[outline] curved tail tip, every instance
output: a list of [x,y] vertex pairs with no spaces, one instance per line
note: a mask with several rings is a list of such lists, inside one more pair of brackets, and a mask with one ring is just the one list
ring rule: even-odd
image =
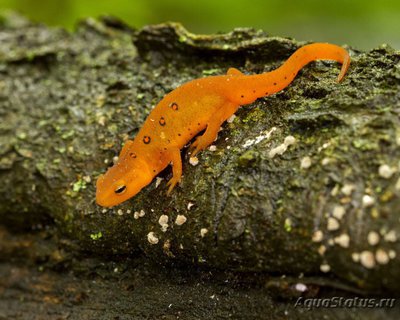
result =
[[346,74],[350,64],[350,57],[348,53],[346,51],[346,55],[344,57],[341,70],[339,76],[338,74],[337,82],[341,82]]

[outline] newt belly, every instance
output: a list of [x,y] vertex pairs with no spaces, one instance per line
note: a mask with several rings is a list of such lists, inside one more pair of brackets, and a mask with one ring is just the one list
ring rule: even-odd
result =
[[311,61],[320,60],[333,60],[343,64],[338,79],[338,83],[342,80],[350,64],[350,57],[346,50],[336,45],[321,43],[316,43],[304,46],[295,51],[281,67],[270,72],[252,75],[244,75],[238,69],[230,68],[226,75],[214,76],[193,80],[182,85],[165,96],[151,112],[134,140],[127,140],[122,149],[116,164],[97,180],[96,200],[99,205],[107,207],[114,206],[134,196],[167,166],[172,165],[173,176],[168,183],[168,194],[172,191],[175,185],[181,181],[182,167],[180,149],[201,131],[206,131],[191,144],[191,156],[195,156],[200,151],[205,149],[216,139],[220,126],[227,119],[242,105],[250,104],[259,98],[276,93],[288,86],[293,80],[300,69]]

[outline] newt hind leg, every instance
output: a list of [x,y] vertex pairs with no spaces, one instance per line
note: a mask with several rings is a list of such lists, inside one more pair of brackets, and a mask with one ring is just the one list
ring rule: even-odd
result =
[[193,157],[197,155],[201,151],[205,149],[212,144],[217,137],[218,132],[222,124],[238,109],[239,105],[229,102],[228,102],[223,105],[212,115],[208,121],[206,129],[203,135],[197,137],[195,141],[191,144],[190,148],[191,156]]

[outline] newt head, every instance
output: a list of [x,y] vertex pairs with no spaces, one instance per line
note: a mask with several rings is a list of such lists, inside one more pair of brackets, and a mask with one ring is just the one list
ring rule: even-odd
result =
[[151,182],[153,178],[146,163],[137,159],[134,161],[130,161],[125,157],[123,157],[103,175],[100,175],[96,183],[96,201],[98,205],[105,207],[111,207],[119,204],[136,195],[140,190]]

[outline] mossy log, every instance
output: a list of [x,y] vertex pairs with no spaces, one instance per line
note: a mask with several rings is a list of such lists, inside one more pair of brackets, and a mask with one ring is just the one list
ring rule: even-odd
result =
[[[50,239],[52,244],[43,252],[33,254],[39,245],[36,240],[23,242],[34,259],[57,265],[66,264],[71,252],[95,255],[135,256],[139,252],[162,264],[171,262],[233,271],[314,276],[331,279],[363,292],[400,292],[400,162],[400,53],[385,45],[365,53],[348,47],[352,57],[350,69],[342,84],[335,81],[341,66],[332,62],[315,62],[304,68],[290,86],[278,94],[262,99],[239,110],[232,122],[224,124],[213,149],[200,153],[198,166],[191,165],[186,150],[182,152],[184,163],[182,183],[166,197],[166,182],[172,175],[168,168],[137,196],[114,209],[103,209],[95,204],[95,181],[118,154],[125,139],[134,137],[152,107],[167,93],[186,81],[204,76],[222,74],[230,67],[235,67],[246,73],[262,73],[277,68],[303,43],[248,29],[239,29],[227,34],[204,36],[190,34],[178,24],[164,24],[135,30],[112,18],[82,21],[74,33],[17,20],[2,18],[0,33],[0,223],[13,232],[38,232],[41,239]],[[281,154],[272,155],[289,135],[296,141]],[[2,250],[6,259],[16,253],[4,242]],[[162,214],[168,216],[168,228],[163,230],[158,220]],[[184,217],[187,221],[179,226],[175,220]]]

